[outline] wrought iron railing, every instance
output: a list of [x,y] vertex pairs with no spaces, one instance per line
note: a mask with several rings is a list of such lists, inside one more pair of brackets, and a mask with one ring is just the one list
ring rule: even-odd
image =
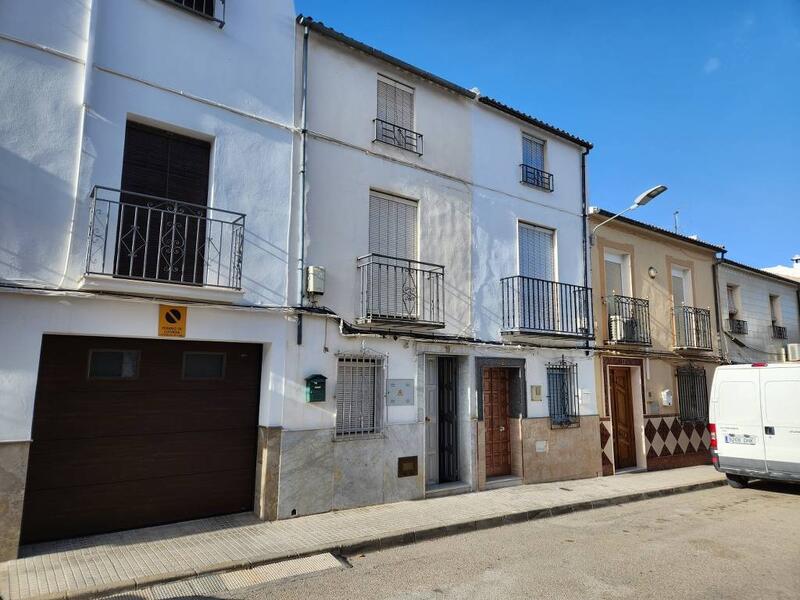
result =
[[649,308],[649,300],[638,298],[616,295],[606,297],[606,302],[608,317],[608,342],[642,345],[651,345],[650,317]]
[[245,224],[245,214],[153,196],[100,186],[96,186],[91,193],[86,273],[112,276],[122,278],[234,289],[241,289],[241,273]]
[[674,307],[675,347],[687,349],[708,350],[712,349],[711,315],[710,310],[686,306]]
[[[170,4],[176,6],[198,16],[217,23],[220,29],[224,27],[225,23],[226,0],[162,0]],[[219,2],[219,7],[216,6]]]
[[732,334],[738,334],[743,335],[748,333],[748,325],[747,321],[738,319],[734,319],[730,318],[732,319],[727,319],[725,323],[727,331]]
[[524,164],[521,164],[521,182],[533,186],[552,192],[554,190],[552,174],[532,166]]
[[784,340],[788,338],[787,328],[784,326],[772,325],[772,338],[777,339]]
[[357,266],[360,282],[360,313],[358,319],[360,323],[370,323],[420,325],[440,328],[445,326],[444,266],[436,264],[373,253],[357,258]]
[[375,141],[380,141],[417,154],[421,156],[423,153],[423,135],[412,130],[378,118],[374,119],[375,129]]
[[508,333],[524,333],[573,337],[590,339],[594,337],[592,309],[592,295],[591,288],[522,276],[512,276],[501,279],[502,313],[502,331]]

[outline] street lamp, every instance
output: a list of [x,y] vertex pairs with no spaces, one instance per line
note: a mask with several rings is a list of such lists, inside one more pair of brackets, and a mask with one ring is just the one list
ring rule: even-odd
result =
[[595,233],[598,229],[627,212],[638,208],[647,204],[668,189],[666,185],[658,185],[647,190],[638,196],[636,198],[631,206],[620,212],[594,227],[590,235],[590,239],[591,245],[594,245]]

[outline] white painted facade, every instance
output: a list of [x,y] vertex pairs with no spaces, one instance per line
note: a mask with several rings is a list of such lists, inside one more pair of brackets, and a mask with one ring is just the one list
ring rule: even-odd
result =
[[[341,508],[424,497],[426,489],[427,396],[437,391],[427,373],[440,355],[457,357],[458,478],[466,489],[483,489],[480,372],[483,364],[513,364],[523,385],[524,421],[548,420],[546,364],[563,358],[577,364],[581,418],[597,418],[591,348],[585,341],[501,334],[500,278],[519,274],[517,237],[520,222],[555,230],[555,281],[584,285],[581,146],[490,107],[465,94],[315,32],[309,36],[305,181],[301,178],[303,26],[296,24],[290,0],[238,0],[227,4],[224,28],[162,0],[129,0],[124,2],[32,0],[0,5],[0,90],[5,101],[0,125],[0,317],[0,444],[30,443],[42,336],[52,334],[157,339],[158,303],[188,304],[187,340],[258,343],[263,347],[258,424],[281,431],[275,515],[282,518]],[[86,275],[91,195],[94,186],[121,187],[126,125],[130,120],[211,143],[208,206],[246,214],[241,290],[121,279],[110,275]],[[444,306],[441,329],[370,330],[357,326],[361,288],[355,259],[370,252],[369,207],[371,193],[397,197],[416,206],[416,260],[444,266]],[[380,434],[344,441],[335,438],[337,363],[341,355],[380,356],[386,380],[412,380],[414,397],[408,405],[384,406]],[[421,155],[374,141],[378,78],[384,77],[414,90],[414,129],[425,136]],[[521,135],[530,134],[545,142],[545,169],[555,177],[554,191],[546,192],[520,184]],[[329,311],[296,310],[302,229],[304,264],[326,267],[325,293],[315,300]],[[307,403],[304,379],[315,373],[329,378],[325,402]],[[536,459],[548,468],[550,434],[535,434]],[[399,478],[399,457],[418,457],[418,474]],[[544,398],[533,398],[530,385],[544,387]],[[556,462],[565,459],[563,437]]]
[[[722,335],[725,358],[732,363],[779,362],[786,360],[786,345],[792,343],[800,343],[800,308],[798,304],[798,284],[774,275],[763,273],[725,261],[718,266],[719,299],[720,303],[719,314],[723,320]],[[746,334],[730,326],[730,318],[746,322]],[[786,339],[777,338],[772,325],[786,328]]]

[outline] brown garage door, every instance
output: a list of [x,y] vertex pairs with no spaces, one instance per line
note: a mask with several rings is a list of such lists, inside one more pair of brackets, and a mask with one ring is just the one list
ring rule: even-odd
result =
[[259,345],[63,336],[43,336],[23,517],[22,542],[27,543],[145,526],[220,514],[252,510],[254,487],[261,352]]

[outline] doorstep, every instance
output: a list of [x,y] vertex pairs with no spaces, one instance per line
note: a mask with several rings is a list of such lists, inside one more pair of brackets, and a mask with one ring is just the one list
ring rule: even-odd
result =
[[426,499],[443,497],[467,493],[471,491],[471,487],[468,483],[457,481],[430,485],[426,488],[425,495]]
[[481,492],[350,509],[272,522],[261,521],[248,513],[22,547],[23,558],[0,564],[0,595],[5,600],[35,600],[96,597],[146,587],[154,584],[255,567],[279,561],[326,552],[350,555],[471,531],[557,515],[725,485],[725,477],[709,465],[570,481],[517,486]]
[[521,477],[515,476],[500,476],[498,477],[488,478],[483,489],[486,490],[491,490],[509,487],[518,486],[522,484],[522,480]]

